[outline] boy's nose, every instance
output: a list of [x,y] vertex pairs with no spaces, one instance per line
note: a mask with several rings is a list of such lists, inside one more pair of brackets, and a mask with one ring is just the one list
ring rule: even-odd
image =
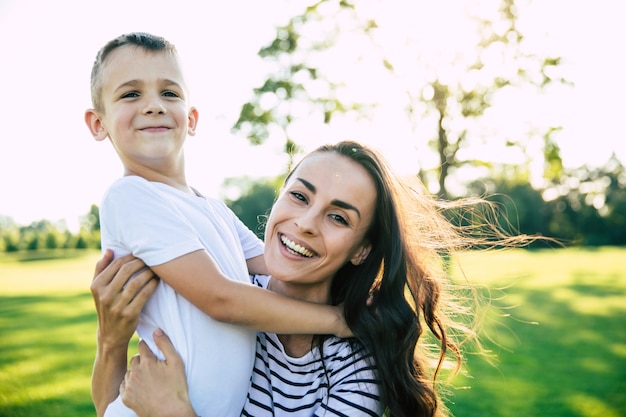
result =
[[148,114],[164,114],[165,112],[165,108],[163,107],[153,107],[146,109],[145,113]]
[[167,111],[165,107],[159,99],[150,99],[146,104],[144,111],[145,114],[163,114]]

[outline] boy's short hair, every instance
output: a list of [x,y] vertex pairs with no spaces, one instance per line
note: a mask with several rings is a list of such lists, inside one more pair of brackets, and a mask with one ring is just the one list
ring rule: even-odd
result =
[[174,45],[162,37],[143,32],[135,32],[124,34],[113,39],[99,50],[93,65],[91,75],[91,98],[94,109],[101,110],[101,91],[102,87],[100,77],[105,63],[108,57],[114,50],[127,45],[132,45],[140,48],[146,51],[157,52],[164,51],[177,56],[177,51]]

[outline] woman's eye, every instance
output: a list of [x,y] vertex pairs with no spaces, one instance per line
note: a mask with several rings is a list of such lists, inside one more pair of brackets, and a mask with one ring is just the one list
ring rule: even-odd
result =
[[347,225],[349,224],[347,220],[342,216],[337,214],[331,214],[330,217],[335,221],[343,225]]
[[301,201],[305,202],[307,201],[305,196],[301,193],[297,192],[291,192],[292,197],[293,197]]

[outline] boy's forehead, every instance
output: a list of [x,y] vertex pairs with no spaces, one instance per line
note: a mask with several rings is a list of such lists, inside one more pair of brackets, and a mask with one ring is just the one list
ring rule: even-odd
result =
[[176,55],[164,50],[158,51],[150,51],[134,45],[125,45],[111,52],[104,62],[101,75],[103,84],[121,82],[134,79],[139,80],[150,77],[157,77],[169,79],[184,85],[184,80],[180,64]]

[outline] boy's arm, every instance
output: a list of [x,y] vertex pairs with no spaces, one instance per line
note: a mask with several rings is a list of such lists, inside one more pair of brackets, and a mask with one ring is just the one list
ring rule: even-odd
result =
[[98,416],[102,416],[110,403],[114,401],[119,392],[119,388],[127,368],[127,355],[129,342],[135,330],[141,309],[156,287],[157,282],[152,271],[147,269],[136,275],[134,279],[124,286],[133,274],[145,268],[145,264],[141,261],[130,256],[121,257],[111,263],[114,254],[108,250],[97,263],[91,290],[98,315],[97,348],[92,374],[91,388],[92,398]]
[[289,298],[246,283],[231,280],[226,278],[214,261],[206,251],[199,250],[180,257],[164,264],[151,267],[157,275],[188,300],[215,320],[239,325],[256,330],[285,334],[333,334],[339,337],[348,337],[352,335],[339,308],[327,305],[310,303]]
[[270,275],[265,263],[263,254],[246,260],[249,274],[254,275]]

